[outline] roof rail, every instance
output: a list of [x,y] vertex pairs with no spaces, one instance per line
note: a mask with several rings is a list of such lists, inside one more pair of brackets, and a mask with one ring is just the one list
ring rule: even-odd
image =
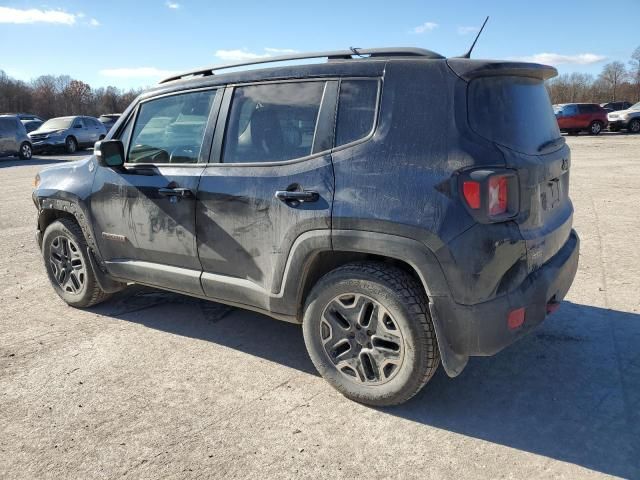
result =
[[420,57],[432,59],[441,59],[446,58],[437,53],[426,49],[416,48],[380,48],[364,49],[352,47],[348,50],[303,53],[288,55],[269,57],[238,63],[206,67],[185,72],[165,78],[158,83],[161,84],[193,76],[206,76],[213,75],[214,71],[238,67],[270,63],[305,59],[326,58],[330,61],[341,60],[347,60],[362,57]]

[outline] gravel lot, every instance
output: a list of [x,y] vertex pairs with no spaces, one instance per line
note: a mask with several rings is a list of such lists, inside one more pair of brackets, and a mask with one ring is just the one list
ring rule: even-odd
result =
[[84,312],[67,307],[49,287],[34,239],[34,207],[30,198],[33,175],[43,166],[69,157],[38,157],[28,162],[0,159],[0,181],[5,192],[0,225],[0,478],[204,478],[487,478],[594,478],[608,475],[640,479],[640,255],[640,136],[606,135],[567,138],[573,150],[572,193],[576,211],[575,226],[582,238],[581,264],[574,286],[559,311],[531,335],[492,358],[474,358],[461,376],[450,380],[441,369],[431,383],[409,403],[392,409],[372,409],[345,400],[317,375],[305,352],[301,328],[251,313],[178,295],[132,287],[105,304]]

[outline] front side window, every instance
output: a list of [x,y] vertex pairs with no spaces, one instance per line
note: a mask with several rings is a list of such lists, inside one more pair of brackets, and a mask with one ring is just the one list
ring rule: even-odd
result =
[[283,83],[237,87],[234,91],[226,129],[223,153],[223,163],[239,163],[285,161],[310,155],[312,151],[316,126],[324,89],[325,82],[313,82]]
[[375,121],[376,111],[376,105],[378,93],[378,82],[375,80],[342,80],[340,87],[336,129],[336,138],[335,145],[339,146],[347,144],[365,137],[371,132]]
[[[127,162],[132,163],[197,163],[199,156],[210,111],[216,90],[209,90],[175,95],[148,101],[141,104],[131,138]],[[128,126],[121,138],[128,133]]]

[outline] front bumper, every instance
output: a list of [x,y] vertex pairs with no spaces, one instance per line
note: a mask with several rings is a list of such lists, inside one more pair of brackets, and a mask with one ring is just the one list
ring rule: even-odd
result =
[[[549,305],[560,302],[566,295],[577,272],[579,251],[579,239],[576,232],[572,230],[568,240],[556,255],[526,278],[519,287],[509,293],[489,301],[473,305],[460,305],[448,297],[432,297],[432,314],[437,316],[443,336],[449,347],[456,354],[462,356],[486,356],[493,355],[523,336],[541,323],[547,316]],[[509,312],[522,307],[526,308],[524,322],[519,328],[509,329],[507,322]]]
[[32,148],[34,152],[40,151],[44,151],[59,148],[63,148],[65,145],[65,140],[63,139],[58,140],[50,139],[43,140],[37,141],[32,141]]
[[627,128],[627,121],[618,119],[619,120],[610,120],[609,123],[609,129],[620,129]]

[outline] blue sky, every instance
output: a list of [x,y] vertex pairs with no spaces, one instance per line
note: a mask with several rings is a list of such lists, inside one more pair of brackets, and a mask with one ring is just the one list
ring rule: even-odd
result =
[[594,0],[479,1],[438,1],[390,0],[305,2],[299,1],[114,0],[108,1],[53,0],[44,1],[0,1],[0,69],[17,78],[28,80],[43,74],[67,74],[95,86],[144,87],[171,73],[205,65],[226,63],[264,55],[274,55],[282,52],[341,49],[350,47],[411,46],[429,48],[447,56],[462,54],[468,47],[486,14],[491,18],[474,52],[475,58],[529,59],[555,64],[561,73],[577,71],[597,74],[604,63],[614,60],[627,61],[634,49],[640,45],[640,0],[618,0],[609,4]]

